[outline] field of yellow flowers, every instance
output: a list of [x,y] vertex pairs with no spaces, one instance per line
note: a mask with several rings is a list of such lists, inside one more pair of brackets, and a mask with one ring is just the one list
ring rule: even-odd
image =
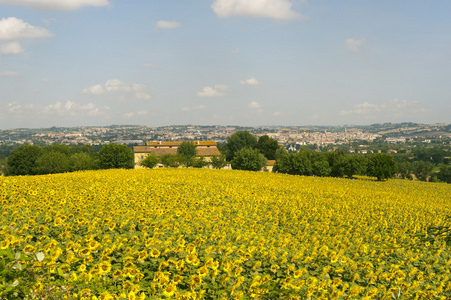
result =
[[55,175],[0,178],[0,252],[14,256],[14,268],[27,270],[22,277],[8,281],[0,273],[0,293],[22,286],[29,286],[29,298],[46,299],[365,299],[451,299],[451,260],[450,247],[440,240],[433,243],[424,240],[429,226],[443,224],[447,215],[451,214],[451,185],[397,180],[379,182],[367,179],[356,180],[295,176],[257,172],[197,169],[125,170],[90,171]]

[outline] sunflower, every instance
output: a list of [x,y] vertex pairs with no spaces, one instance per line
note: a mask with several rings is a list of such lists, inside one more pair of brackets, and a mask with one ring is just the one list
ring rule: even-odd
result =
[[179,275],[175,275],[172,280],[175,285],[176,283],[176,285],[180,283],[183,279],[183,276]]
[[141,250],[143,251],[140,251],[138,256],[138,260],[145,260],[148,256],[148,254],[146,250]]
[[36,250],[37,249],[33,246],[31,245],[27,245],[23,248],[23,252],[26,253],[34,253]]
[[154,248],[150,251],[149,255],[154,258],[156,258],[160,256],[160,251],[158,249]]
[[219,268],[219,262],[217,261],[213,261],[211,264],[211,268],[215,270]]
[[202,267],[198,270],[198,273],[200,277],[204,277],[208,275],[209,272],[207,267],[204,266]]
[[196,260],[197,256],[194,254],[189,254],[186,258],[186,262],[189,264],[194,264]]
[[113,277],[113,279],[123,276],[121,275],[123,274],[121,270],[118,269],[114,271],[112,275]]
[[177,261],[175,265],[177,270],[181,270],[184,266],[185,262],[184,260],[181,260]]
[[192,275],[190,279],[190,285],[194,287],[199,287],[202,282],[202,280],[200,276],[198,275]]
[[54,224],[52,225],[56,226],[60,226],[63,222],[62,218],[58,217],[56,219],[55,217]]
[[167,297],[171,297],[173,294],[174,296],[174,294],[177,289],[175,284],[171,283],[167,285],[163,290],[163,295]]
[[127,296],[127,300],[136,300],[137,298],[135,292],[131,291],[130,291]]
[[110,272],[111,270],[111,264],[109,262],[103,261],[103,262],[99,264],[99,270],[101,274],[106,274]]
[[92,251],[88,248],[84,248],[78,251],[78,253],[79,256],[86,256],[90,254],[91,252]]
[[280,269],[280,266],[276,264],[273,264],[270,268],[270,269],[273,273],[278,272],[276,271]]

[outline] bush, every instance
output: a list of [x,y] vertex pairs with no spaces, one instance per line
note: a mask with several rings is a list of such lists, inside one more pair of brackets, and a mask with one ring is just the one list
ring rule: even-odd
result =
[[421,161],[417,161],[412,164],[412,169],[413,173],[418,180],[423,181],[427,181],[428,178],[431,174],[433,169],[433,165],[431,162]]
[[185,141],[180,144],[177,149],[177,155],[186,159],[186,161],[189,161],[197,156],[197,152],[196,145],[191,142]]
[[36,174],[53,174],[60,173],[69,172],[70,168],[70,164],[69,159],[66,155],[60,152],[51,151],[46,153],[45,153],[38,158],[36,162]]
[[388,154],[378,153],[369,157],[368,160],[367,171],[369,176],[376,177],[379,181],[387,179],[392,177],[397,172],[397,168],[396,163],[393,157]]
[[227,163],[226,159],[224,155],[219,155],[221,156],[213,156],[211,159],[211,166],[216,169],[220,169],[224,168],[227,164]]
[[70,170],[72,171],[93,170],[97,169],[98,167],[94,158],[90,155],[86,153],[75,153],[70,156],[69,160],[70,166]]
[[166,154],[162,156],[160,160],[164,167],[169,167],[176,168],[180,166],[180,162],[178,157],[176,155]]
[[441,181],[449,183],[451,183],[451,166],[449,165],[444,165],[440,167],[439,172],[437,175],[437,178]]
[[141,166],[144,167],[152,169],[153,168],[160,162],[159,156],[158,158],[155,154],[151,153],[143,159],[140,163]]
[[125,145],[121,144],[109,143],[111,144],[106,145],[101,148],[99,152],[100,158],[100,167],[103,169],[121,168],[130,169],[134,167],[134,154],[132,150]]
[[267,161],[263,154],[260,153],[258,149],[244,148],[238,151],[237,151],[235,156],[231,163],[232,169],[241,170],[255,171],[259,171],[265,166]]
[[209,165],[210,163],[207,161],[206,161],[204,157],[197,157],[192,159],[192,166],[195,168],[203,168]]
[[17,149],[13,150],[7,160],[6,175],[36,175],[36,162],[41,155],[42,155],[43,151],[39,146],[33,145],[20,145]]

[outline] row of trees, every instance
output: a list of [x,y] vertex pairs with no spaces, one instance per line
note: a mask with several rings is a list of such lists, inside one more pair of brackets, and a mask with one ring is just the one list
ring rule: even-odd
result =
[[41,147],[34,145],[23,145],[12,151],[6,160],[6,165],[3,171],[5,175],[36,175],[60,173],[75,171],[117,168],[134,168],[134,155],[132,150],[126,146],[112,143],[102,147],[99,152],[94,152],[90,145],[84,145],[80,146],[76,145],[69,146],[62,144],[58,144]]
[[439,172],[433,172],[434,162],[439,161],[443,153],[439,151],[423,151],[418,154],[422,158],[430,157],[431,161],[419,160],[412,162],[406,158],[400,161],[399,156],[381,153],[369,156],[365,156],[357,154],[350,154],[346,155],[342,152],[318,152],[302,149],[296,153],[289,153],[278,145],[277,141],[266,136],[262,136],[257,140],[253,135],[246,131],[239,131],[228,138],[227,143],[222,150],[226,157],[227,161],[231,163],[233,169],[249,170],[258,171],[266,164],[266,159],[277,160],[273,171],[283,173],[299,175],[342,177],[346,176],[351,178],[355,175],[366,175],[373,176],[380,180],[390,178],[396,175],[402,178],[414,178],[424,181],[441,181],[451,183],[451,165],[441,165]]
[[379,180],[390,178],[397,172],[396,162],[391,155],[379,153],[371,156],[366,157],[355,154],[351,155],[346,155],[341,152],[327,152],[323,153],[311,151],[306,149],[302,149],[296,153],[289,153],[283,149],[279,149],[276,155],[276,164],[274,168],[275,172],[297,175],[342,177],[346,176],[351,178],[355,175],[367,175],[375,177]]

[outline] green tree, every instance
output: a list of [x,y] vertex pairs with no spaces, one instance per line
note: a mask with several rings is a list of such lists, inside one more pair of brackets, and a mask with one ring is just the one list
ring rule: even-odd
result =
[[134,155],[132,150],[125,145],[121,144],[110,143],[102,147],[99,152],[100,160],[100,167],[103,169],[122,168],[129,169],[134,167]]
[[365,162],[364,157],[360,156],[356,154],[351,154],[353,155],[349,155],[345,156],[344,163],[344,173],[347,177],[351,178],[356,174],[362,174],[365,168]]
[[432,174],[433,166],[434,165],[430,162],[426,161],[417,161],[412,164],[412,171],[416,178],[421,181],[427,181],[428,177]]
[[93,156],[83,152],[79,152],[81,153],[76,153],[72,154],[69,158],[70,168],[71,171],[94,170],[97,169],[96,161],[95,160]]
[[68,157],[72,154],[71,147],[67,146],[69,145],[61,144],[51,144],[53,145],[48,145],[42,148],[44,153],[54,152],[58,152],[63,154],[67,156]]
[[400,161],[402,162],[398,162],[397,166],[398,168],[399,176],[403,179],[412,179],[412,175],[411,177],[412,171],[412,163],[411,163],[407,161]]
[[310,151],[309,153],[309,157],[311,164],[311,171],[312,175],[317,176],[323,177],[330,176],[331,170],[331,168],[324,154],[318,152],[314,152]]
[[258,138],[257,147],[262,154],[269,160],[275,160],[275,156],[276,152],[280,147],[277,141],[277,140],[271,138],[267,135],[263,135],[265,136],[261,136]]
[[60,152],[55,151],[51,151],[43,154],[36,160],[36,164],[35,169],[37,174],[51,174],[62,173],[70,171],[70,165],[69,158],[64,154]]
[[209,165],[210,163],[207,161],[206,161],[204,157],[196,157],[192,159],[192,166],[195,168],[203,168]]
[[236,152],[234,157],[231,163],[232,169],[238,170],[259,171],[265,166],[267,161],[265,157],[260,153],[258,149],[246,148],[242,148]]
[[35,175],[36,173],[35,167],[37,159],[42,155],[43,150],[39,146],[33,145],[21,145],[16,149],[11,152],[7,159],[6,175]]
[[367,166],[367,172],[369,176],[376,177],[379,181],[387,179],[392,177],[397,172],[397,168],[396,163],[392,155],[381,153],[376,154],[368,157]]
[[178,146],[177,151],[177,155],[184,157],[189,160],[197,156],[197,152],[196,145],[191,142],[185,141]]
[[221,156],[213,156],[211,159],[211,166],[216,169],[220,169],[224,168],[227,164],[227,163],[226,159],[224,155],[219,155]]
[[224,147],[224,151],[226,156],[226,161],[231,161],[235,156],[236,152],[244,148],[249,148],[253,149],[257,148],[257,138],[248,131],[238,131],[232,135],[227,139],[227,143]]
[[284,149],[282,148],[276,151],[276,163],[273,172],[284,173],[294,175],[312,175],[312,164],[310,155],[310,151],[306,149],[301,150],[296,153],[289,153]]
[[441,181],[449,183],[451,183],[451,165],[442,165],[439,170],[439,173],[437,174],[437,178]]
[[312,165],[312,171],[313,175],[319,176],[322,177],[330,176],[331,169],[328,162],[324,159],[325,160],[319,160],[315,161]]
[[298,175],[303,175],[307,176],[312,175],[312,170],[313,172],[312,165],[312,158],[311,151],[307,149],[301,149],[298,153],[294,154],[294,161],[293,159],[294,165],[295,163],[294,168],[298,171]]
[[175,168],[179,167],[180,163],[178,158],[176,155],[166,154],[160,157],[160,161],[163,165],[164,167],[168,167]]
[[152,153],[151,153],[145,157],[140,163],[141,166],[144,167],[152,169],[153,168],[160,162],[160,158],[154,154]]
[[331,168],[331,171],[330,176],[335,177],[343,177],[345,174],[346,165],[347,163],[346,158],[343,152],[339,151],[340,152],[327,152],[324,154]]

